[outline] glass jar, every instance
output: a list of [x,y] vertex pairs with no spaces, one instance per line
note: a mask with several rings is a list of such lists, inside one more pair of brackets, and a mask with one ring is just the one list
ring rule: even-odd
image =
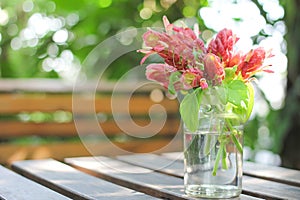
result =
[[243,154],[242,150],[243,144],[243,126],[238,124],[238,120],[230,113],[223,113],[218,109],[207,105],[201,107],[199,114],[199,126],[197,130],[193,132],[184,127],[184,179],[185,193],[190,196],[208,198],[229,198],[239,196],[242,190],[242,170]]

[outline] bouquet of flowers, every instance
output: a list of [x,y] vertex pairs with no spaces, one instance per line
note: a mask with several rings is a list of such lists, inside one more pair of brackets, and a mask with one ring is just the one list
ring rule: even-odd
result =
[[[199,27],[195,25],[193,30],[185,26],[179,27],[169,23],[168,19],[164,15],[163,20],[165,31],[159,32],[149,29],[143,36],[145,48],[138,51],[146,54],[141,61],[142,65],[150,55],[157,54],[164,60],[164,63],[152,63],[147,66],[146,71],[146,75],[149,80],[157,81],[163,86],[168,89],[169,93],[176,94],[179,90],[185,95],[180,104],[180,113],[186,128],[192,132],[196,131],[199,125],[199,110],[201,105],[206,104],[215,105],[221,112],[237,116],[238,120],[228,116],[226,122],[226,128],[234,132],[233,127],[235,122],[243,123],[247,121],[252,111],[254,98],[253,88],[250,82],[255,74],[259,72],[273,72],[267,68],[271,65],[264,65],[264,61],[272,56],[271,51],[266,51],[261,47],[256,48],[244,53],[235,49],[235,45],[239,39],[232,31],[226,28],[217,33],[216,37],[206,45],[200,37]],[[232,133],[232,140],[236,145],[237,149],[242,151],[242,147]]]

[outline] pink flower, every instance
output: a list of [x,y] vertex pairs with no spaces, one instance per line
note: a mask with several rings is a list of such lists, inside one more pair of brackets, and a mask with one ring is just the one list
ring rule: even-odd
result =
[[198,68],[190,68],[183,72],[181,79],[181,82],[183,82],[183,85],[184,89],[190,89],[198,87],[201,87],[202,89],[206,89],[208,86],[204,77],[203,79],[203,72]]
[[[225,28],[218,33],[215,38],[209,44],[207,48],[204,46],[204,42],[199,38],[199,29],[195,26],[195,30],[185,27],[178,27],[170,23],[164,15],[163,20],[165,32],[159,32],[149,29],[143,36],[143,38],[146,48],[138,51],[146,54],[141,61],[141,65],[151,54],[157,54],[164,60],[164,64],[149,64],[146,71],[147,78],[158,82],[171,92],[182,90],[188,90],[200,87],[204,90],[206,88],[228,83],[233,80],[242,80],[246,82],[258,72],[262,71],[269,72],[273,72],[263,65],[265,59],[273,56],[268,52],[266,52],[263,48],[259,48],[252,50],[246,54],[235,51],[234,46],[239,39],[231,30]],[[236,71],[225,69],[236,67]]]
[[149,49],[140,51],[146,54],[140,63],[143,63],[149,56],[153,54],[157,54],[164,59],[165,63],[174,67],[180,70],[186,69],[189,67],[196,67],[201,61],[202,63],[203,56],[206,52],[203,41],[194,33],[192,29],[188,28],[177,27],[169,23],[164,16],[164,23],[166,32],[160,33],[152,30],[148,30],[143,36],[145,44]]
[[204,60],[204,72],[205,70],[204,78],[205,76],[207,80],[212,81],[212,84],[215,85],[220,85],[222,81],[225,77],[225,72],[223,67],[220,61],[219,57],[211,53],[209,53],[205,55]]
[[203,79],[200,79],[200,87],[203,89],[207,89],[208,87],[208,85],[205,78],[201,78]]
[[176,71],[177,71],[177,69],[169,65],[165,64],[151,64],[146,67],[146,75],[147,79],[159,82],[160,84],[166,88],[168,88],[169,82],[169,78],[171,74],[172,73]]
[[152,46],[150,47],[158,46],[162,46],[159,42],[160,38],[158,34],[156,32],[152,31],[147,31],[143,36],[144,41],[147,46]]
[[240,39],[234,35],[231,30],[225,28],[218,33],[215,39],[210,42],[208,46],[208,52],[211,53],[212,53],[220,57],[221,61],[222,62],[223,62],[226,67],[232,56],[234,44]]
[[242,56],[240,52],[230,57],[230,58],[225,66],[226,67],[232,67],[237,66],[241,63],[242,59]]
[[247,54],[242,57],[242,62],[238,65],[237,72],[237,73],[241,73],[242,77],[246,80],[253,76],[254,75],[258,72],[262,71],[269,72],[269,73],[274,71],[264,69],[269,66],[263,66],[263,63],[266,57],[267,58],[274,56],[268,52],[268,55],[266,52],[262,47],[259,47],[253,50],[250,50]]

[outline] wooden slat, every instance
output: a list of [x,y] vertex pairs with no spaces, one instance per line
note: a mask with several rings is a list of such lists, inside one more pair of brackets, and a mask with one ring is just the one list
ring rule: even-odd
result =
[[[158,103],[151,100],[149,96],[135,96],[133,95],[130,99],[126,96],[113,96],[103,95],[95,97],[86,95],[72,96],[72,94],[17,94],[8,94],[0,94],[0,113],[14,114],[14,113],[39,111],[44,112],[51,112],[59,110],[70,111],[70,112],[74,111],[76,114],[91,113],[112,113],[112,111],[115,113],[125,113],[129,110],[130,113],[135,114],[144,114],[149,112],[150,107],[157,104],[161,105],[169,113],[178,113],[178,104],[177,100],[170,100],[166,98]],[[158,110],[160,112],[162,111]]]
[[266,180],[243,175],[243,193],[254,196],[257,196],[262,198],[275,199],[299,199],[300,195],[300,188],[298,187],[288,185],[271,181]]
[[45,112],[49,112],[58,110],[62,110],[71,111],[72,109],[72,96],[68,94],[59,95],[53,94],[55,95],[31,94],[21,94],[23,93],[8,94],[4,93],[6,94],[0,94],[0,113],[18,113],[27,111],[29,112],[40,111]]
[[181,179],[154,172],[143,168],[123,163],[119,161],[104,157],[96,157],[96,159],[89,157],[82,157],[80,158],[69,158],[65,159],[66,162],[77,168],[86,172],[104,179],[129,188],[146,193],[153,196],[172,199],[186,199],[183,193],[177,193],[176,191],[183,191],[183,184]]
[[72,91],[73,85],[72,83],[57,79],[42,79],[38,78],[30,79],[23,79],[19,78],[17,79],[1,78],[0,81],[0,92],[24,91],[29,92],[63,92]]
[[[284,198],[293,199],[297,199],[300,195],[300,187],[297,187],[284,184],[267,180],[250,177],[243,175],[243,193],[263,198],[273,198],[286,199]],[[166,157],[150,154],[142,154],[138,155],[121,156],[117,158],[130,163],[132,163],[136,165],[150,169],[154,169],[160,171],[164,173],[172,174],[174,176],[179,176],[183,178],[183,163],[180,159],[176,161],[172,159],[164,158]],[[160,167],[158,170],[157,167],[162,165],[167,167]],[[284,192],[286,191],[291,191],[288,193]]]
[[142,92],[148,92],[154,89],[161,88],[163,87],[158,84],[150,81],[141,81],[137,82],[131,81],[125,81],[116,85],[116,82],[101,81],[99,84],[99,80],[91,80],[87,82],[78,84],[71,82],[59,79],[35,78],[28,79],[28,78],[24,79],[20,78],[16,79],[2,78],[0,80],[0,92],[24,91],[25,92],[39,92],[44,93],[42,92],[53,93],[69,93],[73,91],[80,92],[92,91],[103,92],[109,92],[113,91],[120,92],[129,92],[133,91]]
[[34,182],[19,175],[1,166],[0,167],[0,199],[15,200],[50,200],[48,199],[55,200],[59,200],[70,199],[66,197],[47,188]]
[[[80,114],[81,113],[90,113],[95,110],[98,113],[127,113],[129,109],[129,114],[137,114],[144,115],[149,113],[151,107],[158,104],[158,105],[162,106],[162,109],[158,108],[156,110],[154,109],[151,111],[161,113],[163,108],[167,113],[172,114],[178,114],[178,100],[172,100],[165,98],[159,102],[155,102],[151,100],[149,96],[141,96],[137,95],[129,96],[124,96],[120,95],[120,96],[115,95],[113,96],[100,96],[95,99],[87,99],[87,97],[83,97],[73,98],[73,103],[74,107],[73,112]],[[93,107],[95,104],[95,108]]]
[[[300,171],[291,169],[274,166],[267,165],[256,163],[245,161],[244,160],[243,169],[243,173],[246,175],[254,177],[260,178],[277,182],[284,183],[286,184],[300,187]],[[162,155],[171,159],[183,160],[183,153],[173,152],[171,153],[166,153],[162,154]]]
[[150,137],[154,135],[175,135],[180,129],[180,121],[176,119],[167,119],[165,122],[157,119],[153,120],[152,124],[148,126],[150,121],[146,119],[136,119],[132,121],[127,119],[118,119],[118,124],[112,120],[105,121],[98,124],[91,120],[76,120],[76,125],[72,122],[66,123],[58,123],[54,122],[42,123],[10,121],[0,121],[0,137],[3,138],[15,137],[32,135],[47,136],[78,136],[76,126],[79,128],[81,135],[98,134],[102,133],[108,136],[116,135],[124,132],[126,133],[130,133],[131,136],[142,137]]
[[40,123],[28,122],[4,121],[0,121],[0,137],[3,138],[7,138],[20,137],[33,135],[40,136],[63,136],[67,137],[74,136],[78,136],[74,123]]
[[122,161],[128,163],[139,166],[158,171],[177,177],[182,178],[183,176],[183,166],[181,162],[177,162],[176,160],[168,159],[162,157],[154,154],[150,154],[146,153],[147,154],[141,154],[123,155],[117,156],[117,159]]
[[182,160],[183,162],[184,156],[182,152],[169,152],[161,154],[163,157],[168,157],[166,158],[177,160]]
[[[173,199],[195,199],[185,195],[183,191],[183,182],[181,178],[170,176],[137,166],[129,164],[109,158],[103,157],[98,157],[94,158],[88,157],[82,157],[80,158],[68,158],[64,160],[68,163],[81,170],[91,174],[97,176],[115,183],[121,185],[155,196],[164,198]],[[241,198],[232,198],[235,199],[257,199],[242,195]]]
[[127,199],[131,199],[135,200],[142,199],[157,199],[152,197],[111,183],[86,174],[79,171],[71,167],[57,161],[50,159],[45,160],[25,161],[21,161],[13,163],[12,168],[16,171],[24,176],[36,181],[45,186],[52,189],[73,199],[101,199],[105,200],[109,199],[113,200],[122,198]]
[[251,162],[244,162],[244,166],[243,170],[245,175],[250,175],[248,176],[256,177],[283,183],[300,187],[300,171],[285,168],[260,164]]

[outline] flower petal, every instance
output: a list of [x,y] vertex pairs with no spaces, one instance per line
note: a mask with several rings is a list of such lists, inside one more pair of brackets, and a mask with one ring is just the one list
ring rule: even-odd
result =
[[176,68],[175,68],[171,66],[166,64],[154,63],[155,64],[151,64],[146,67],[146,75],[147,79],[159,82],[160,83],[165,87],[168,88],[169,80],[169,78],[172,72],[177,71]]

